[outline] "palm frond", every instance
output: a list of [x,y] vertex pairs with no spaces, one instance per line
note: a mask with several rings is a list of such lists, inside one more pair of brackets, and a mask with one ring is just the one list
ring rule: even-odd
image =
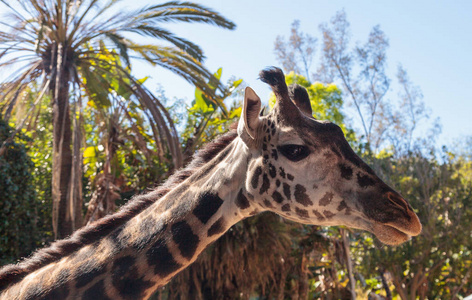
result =
[[[146,114],[150,114],[149,120],[157,144],[161,141],[165,141],[169,149],[170,154],[172,157],[175,169],[183,165],[182,153],[176,129],[170,116],[170,115],[163,113],[162,108],[165,108],[151,93],[135,80],[135,78],[130,75],[129,72],[118,65],[113,65],[114,70],[119,72],[118,74],[110,72],[110,69],[102,68],[98,65],[94,63],[94,73],[99,73],[101,72],[116,76],[120,83],[120,86],[124,87],[131,92],[146,110],[142,111]],[[97,58],[95,60],[105,66],[110,64],[110,62],[103,59]],[[91,66],[93,65],[88,65],[88,60],[84,60],[82,67]],[[106,83],[100,80],[102,85],[106,86]],[[84,72],[85,68],[81,70]]]
[[18,18],[23,21],[27,21],[26,20],[21,13],[12,6],[11,5],[7,3],[8,2],[4,0],[0,0],[0,2],[7,6],[10,10],[11,10],[12,14]]
[[133,21],[139,21],[144,20],[148,22],[169,22],[173,21],[190,22],[197,22],[206,23],[228,29],[234,29],[236,25],[216,12],[204,6],[195,3],[187,2],[171,1],[163,4],[151,6],[138,11],[136,16]]
[[[179,141],[178,136],[174,134],[176,130],[172,121],[172,119],[167,119],[165,115],[163,116],[161,111],[156,104],[160,101],[157,99],[142,86],[138,84],[134,86],[138,100],[148,109],[156,123],[159,127],[159,133],[165,135],[163,136],[167,142],[174,165],[174,168],[179,168],[183,166],[183,159]],[[170,130],[171,127],[174,130]]]
[[[14,78],[10,81],[3,84],[0,88],[0,95],[3,97],[0,101],[5,103],[4,109],[6,109],[4,116],[4,120],[8,120],[13,109],[19,96],[24,89],[34,80],[36,76],[30,76],[35,73],[38,66],[39,62],[24,66],[26,70],[25,72],[21,72]],[[10,96],[11,92],[14,94]]]
[[[33,63],[38,58],[32,55],[25,56],[27,55],[22,55],[24,56],[11,58],[7,61],[0,63],[0,67],[6,67],[22,63],[27,62]],[[22,71],[21,70],[26,67],[24,65],[23,67],[19,67],[19,68],[15,70],[16,72],[14,73],[18,73],[18,71]],[[21,74],[18,75],[21,76]]]
[[[141,133],[140,126],[136,122],[133,117],[131,117],[130,111],[126,105],[122,101],[116,100],[117,103],[123,112],[124,115],[130,124],[130,130],[134,133],[128,139],[133,140],[138,147],[144,154],[149,165],[151,161],[150,152],[146,144],[147,144],[143,137]],[[163,159],[163,155],[164,151],[158,151],[158,155],[160,159]],[[162,147],[158,139],[156,142],[158,148]],[[159,138],[158,134],[154,132],[154,139]]]
[[122,36],[115,33],[109,32],[104,34],[118,49],[121,57],[123,57],[128,67],[130,64],[130,59],[128,53],[128,48],[126,39]]
[[[0,148],[0,156],[4,153],[6,145],[13,140],[13,139],[22,129],[23,128],[26,121],[43,97],[49,85],[49,80],[44,82],[41,88],[40,92],[35,101],[34,101],[26,115],[16,127],[16,128],[13,132],[10,137],[5,140],[2,144]],[[5,115],[5,120],[8,120],[10,111],[9,113],[8,109]]]
[[[151,45],[143,45],[131,44],[128,49],[136,51],[144,59],[154,64],[159,65],[173,72],[199,88],[209,100],[222,109],[225,114],[227,114],[226,108],[221,103],[222,96],[228,93],[225,86],[222,85],[217,78],[205,68],[202,64],[186,53],[174,48],[168,47],[159,47]],[[208,81],[215,85],[215,89],[209,86]]]
[[[91,10],[96,6],[99,1],[97,0],[92,0],[85,8],[83,12],[81,12],[80,17],[77,18],[76,16],[72,19],[71,19],[70,23],[73,23],[73,27],[74,28],[70,29],[69,37],[74,43],[77,38],[76,37],[76,33],[78,33],[80,29],[84,30],[87,27],[82,25],[83,22],[88,15]],[[94,19],[96,18],[106,11],[109,7],[115,3],[116,1],[112,0],[100,10],[98,10],[94,16],[90,19]],[[84,7],[82,3],[77,10],[78,11]]]
[[203,52],[199,46],[185,39],[176,36],[170,32],[164,29],[147,25],[140,25],[135,27],[132,27],[122,30],[125,31],[136,33],[140,35],[149,36],[162,39],[167,41],[174,45],[178,48],[187,53],[198,61],[202,61],[205,57],[204,58]]

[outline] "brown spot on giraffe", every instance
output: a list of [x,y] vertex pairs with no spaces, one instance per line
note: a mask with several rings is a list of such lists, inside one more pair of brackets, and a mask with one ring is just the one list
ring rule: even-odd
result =
[[259,178],[262,173],[262,168],[259,166],[258,166],[252,175],[252,178],[251,182],[252,186],[254,189],[257,188],[259,180]]
[[282,178],[286,178],[286,174],[283,168],[281,167],[279,167],[279,173]]
[[64,299],[68,297],[70,293],[69,289],[66,287],[61,287],[55,286],[54,289],[46,292],[43,291],[41,295],[41,299]]
[[193,209],[193,214],[205,225],[211,217],[216,213],[224,201],[219,197],[217,193],[209,191],[205,191],[200,195],[198,200],[198,204],[194,210]]
[[331,192],[326,192],[324,196],[320,199],[319,204],[321,206],[326,206],[331,203],[332,199],[333,201],[334,194]]
[[295,209],[296,214],[301,217],[304,218],[308,218],[309,216],[308,211],[304,209],[301,209],[297,207]]
[[283,192],[285,196],[288,199],[286,200],[291,200],[291,196],[290,185],[284,182],[283,185]]
[[313,203],[310,199],[306,192],[307,191],[305,187],[299,184],[298,183],[295,187],[294,197],[297,202],[305,206],[309,206],[314,204]]
[[245,209],[249,208],[250,204],[247,198],[244,194],[242,190],[243,189],[241,189],[238,194],[237,198],[236,199],[236,204],[239,208],[244,210]]
[[325,210],[323,211],[324,217],[325,215],[327,219],[329,219],[335,216],[335,214],[330,211]]
[[137,268],[136,263],[136,258],[130,255],[121,257],[114,261],[112,268],[112,283],[123,299],[136,299],[143,298],[145,290],[152,286],[154,284],[148,280],[144,280],[144,276],[140,275]]
[[269,208],[273,208],[274,207],[270,201],[266,199],[265,198],[263,202],[265,206],[265,207]]
[[178,246],[181,253],[185,258],[190,259],[194,256],[195,252],[200,241],[198,236],[193,233],[192,229],[189,224],[185,221],[179,221],[181,222],[174,223],[171,228],[172,236],[174,241]]
[[339,166],[341,173],[341,177],[347,180],[348,180],[352,179],[353,171],[354,170],[350,167],[346,165],[341,163]]
[[210,237],[214,235],[222,233],[225,231],[225,226],[224,219],[225,218],[221,217],[210,227],[208,231],[207,236]]
[[259,194],[261,195],[265,193],[266,193],[270,186],[270,182],[268,177],[266,173],[264,173],[263,176],[263,182],[260,189]]
[[341,211],[348,208],[347,204],[346,203],[344,200],[342,200],[337,208],[337,211]]
[[147,261],[150,267],[154,267],[154,273],[162,278],[166,277],[177,270],[183,266],[180,263],[176,262],[173,256],[170,252],[167,246],[165,241],[163,239],[159,239],[152,245],[146,253]]
[[375,185],[375,181],[368,175],[361,175],[359,172],[357,175],[357,181],[360,187],[364,187],[363,188]]
[[281,207],[282,211],[287,212],[291,211],[290,205],[289,204],[285,204]]
[[278,203],[282,203],[284,200],[283,196],[277,191],[274,191],[272,195],[273,200]]
[[276,149],[272,149],[271,152],[271,156],[276,162],[278,159],[278,154]]
[[321,221],[323,221],[325,218],[321,213],[314,209],[314,210],[311,211],[315,214],[315,216]]
[[277,174],[276,171],[275,167],[270,163],[269,164],[269,173],[272,178],[275,178]]

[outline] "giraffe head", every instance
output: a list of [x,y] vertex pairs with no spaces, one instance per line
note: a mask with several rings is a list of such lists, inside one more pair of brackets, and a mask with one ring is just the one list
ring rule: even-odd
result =
[[276,96],[276,105],[268,115],[260,117],[261,100],[251,88],[246,88],[242,116],[238,126],[238,135],[250,150],[249,171],[245,184],[248,197],[258,209],[272,211],[288,219],[306,224],[325,225],[343,225],[373,232],[384,244],[397,245],[421,233],[421,223],[409,204],[401,195],[386,184],[374,173],[372,169],[357,156],[346,140],[340,127],[330,122],[317,120],[312,117],[311,105],[306,90],[299,86],[286,86],[283,72],[277,68],[271,68],[260,72],[260,79],[271,86]]

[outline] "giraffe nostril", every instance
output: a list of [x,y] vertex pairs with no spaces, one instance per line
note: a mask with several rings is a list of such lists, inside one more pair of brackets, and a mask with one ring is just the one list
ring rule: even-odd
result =
[[404,199],[397,194],[392,192],[388,192],[387,195],[387,199],[394,205],[404,211],[407,212],[409,211],[409,206],[405,199]]

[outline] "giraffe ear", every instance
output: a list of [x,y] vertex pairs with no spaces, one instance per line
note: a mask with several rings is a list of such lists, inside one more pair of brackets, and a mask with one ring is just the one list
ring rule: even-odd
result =
[[289,94],[290,98],[292,101],[299,109],[302,113],[311,118],[313,118],[312,114],[312,110],[310,101],[309,96],[306,89],[303,87],[297,84],[293,84],[289,86]]
[[261,121],[259,115],[261,108],[261,100],[257,95],[254,90],[249,87],[246,87],[245,91],[243,108],[242,111],[242,115],[238,127],[238,131],[241,135],[243,129],[252,139],[255,139],[256,137],[257,130]]

